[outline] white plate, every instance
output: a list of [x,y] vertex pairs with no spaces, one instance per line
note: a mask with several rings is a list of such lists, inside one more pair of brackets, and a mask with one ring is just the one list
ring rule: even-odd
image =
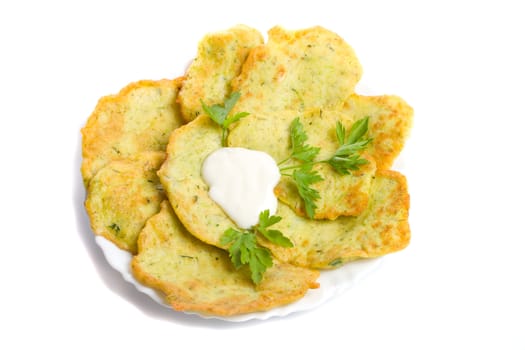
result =
[[[229,317],[225,317],[197,314],[204,318],[213,318],[236,322],[240,322],[255,319],[263,320],[277,316],[285,316],[295,312],[310,310],[319,306],[328,300],[341,294],[352,287],[364,277],[377,268],[381,262],[383,258],[376,258],[372,259],[367,259],[351,262],[335,270],[322,271],[318,280],[320,284],[319,289],[310,289],[303,298],[293,303],[263,312],[259,312]],[[120,249],[111,242],[100,236],[95,237],[96,242],[103,252],[108,263],[115,269],[120,272],[125,280],[132,284],[141,292],[145,293],[158,303],[167,307],[171,307],[164,300],[162,294],[154,290],[139,283],[134,277],[131,271],[130,264],[132,256],[129,252]],[[191,312],[185,312],[189,314],[195,314]]]

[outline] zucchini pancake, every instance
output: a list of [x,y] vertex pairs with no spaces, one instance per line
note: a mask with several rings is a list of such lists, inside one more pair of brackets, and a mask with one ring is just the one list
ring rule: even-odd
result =
[[[82,156],[81,173],[86,192],[85,205],[93,233],[106,239],[132,256],[130,269],[138,282],[159,292],[173,310],[209,316],[226,317],[260,312],[287,305],[303,298],[309,291],[320,287],[318,279],[323,270],[338,269],[355,260],[378,257],[404,249],[410,242],[409,212],[410,202],[406,177],[391,168],[409,136],[414,111],[402,98],[394,95],[363,96],[354,92],[362,74],[362,67],[353,49],[337,34],[319,26],[298,30],[287,30],[279,26],[269,29],[266,43],[258,30],[239,24],[226,30],[208,34],[198,43],[196,54],[184,75],[175,79],[144,80],[129,84],[117,94],[101,98],[82,130]],[[238,224],[212,192],[203,168],[210,155],[226,147],[233,151],[248,150],[269,154],[280,177],[270,193],[274,204],[257,211],[259,221],[248,225]],[[227,201],[245,201],[250,209],[252,192],[245,190],[240,198],[231,188],[225,192]],[[242,187],[243,165],[234,165],[240,181],[229,181]],[[226,176],[221,163],[212,176]]]

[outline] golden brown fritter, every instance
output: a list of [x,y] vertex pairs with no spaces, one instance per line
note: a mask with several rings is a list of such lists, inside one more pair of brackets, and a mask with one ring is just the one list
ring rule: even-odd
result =
[[82,130],[82,161],[81,170],[85,186],[96,173],[96,172],[112,160],[132,157],[141,152],[148,151],[164,151],[171,131],[179,126],[184,122],[180,114],[176,99],[182,80],[181,78],[174,80],[167,80],[153,81],[145,80],[130,84],[124,88],[116,95],[107,96],[100,99],[94,111],[89,118]]
[[186,228],[198,238],[207,243],[218,246],[219,236],[230,227],[235,227],[234,223],[214,201],[208,196],[208,186],[202,177],[201,172],[202,163],[206,157],[221,146],[221,130],[209,117],[202,115],[172,132],[167,148],[167,158],[158,172],[159,179],[164,188],[175,213]]
[[208,34],[199,42],[197,55],[189,67],[185,75],[185,80],[178,97],[181,107],[182,114],[186,121],[190,121],[202,113],[201,100],[208,105],[220,103],[231,93],[231,82],[240,72],[242,66],[248,54],[252,48],[263,43],[263,36],[256,30],[244,25],[237,25],[227,30]]
[[116,160],[112,161],[98,171],[89,183],[85,205],[90,221],[93,232],[106,238],[119,247],[133,253],[137,251],[137,238],[147,219],[158,212],[161,203],[165,198],[165,196],[156,173],[165,158],[165,152],[144,152],[136,155],[132,158]]
[[[290,110],[286,110],[269,115],[253,114],[236,123],[229,134],[228,145],[232,147],[242,147],[262,151],[271,155],[278,164],[291,154],[290,127],[294,119],[298,117],[308,137],[307,144],[321,149],[315,160],[325,160],[331,157],[339,146],[336,135],[336,123],[340,122],[349,130],[355,121],[352,116],[336,111],[316,109],[311,109],[300,113]],[[315,219],[335,219],[340,216],[359,215],[367,206],[371,180],[376,170],[375,160],[367,155],[363,155],[369,162],[347,175],[342,175],[338,173],[329,165],[325,163],[315,165],[314,169],[325,179],[311,186],[320,193],[320,198],[316,202]],[[275,193],[280,201],[290,206],[297,214],[305,216],[304,204],[292,179],[287,176],[282,176],[278,185],[275,189]],[[292,161],[290,165],[296,164]]]
[[262,311],[298,300],[311,288],[317,288],[318,271],[311,270],[277,262],[267,270],[261,283],[255,287],[250,279],[249,272],[244,269],[236,270],[232,265],[227,252],[223,250],[204,243],[188,233],[173,212],[169,203],[166,201],[162,203],[160,212],[149,220],[140,234],[138,243],[139,252],[132,260],[132,271],[135,277],[145,285],[158,289],[164,293],[167,301],[175,310],[226,316]]
[[409,244],[410,238],[410,231],[408,219],[410,202],[406,180],[402,174],[391,170],[379,170],[376,174],[371,187],[369,204],[366,210],[358,216],[352,217],[340,217],[335,220],[309,220],[295,215],[286,205],[279,206],[277,213],[283,219],[272,227],[285,233],[296,245],[292,248],[284,248],[276,246],[269,247],[278,259],[300,266],[307,266],[311,268],[332,268],[351,260],[381,256],[401,250]]
[[413,116],[413,110],[411,106],[400,97],[391,95],[373,96],[365,96],[353,94],[345,101],[342,112],[351,116],[355,119],[359,119],[366,116],[370,116],[369,127],[369,133],[374,139],[373,144],[369,151],[370,154],[376,161],[378,169],[389,169],[398,155],[399,155],[408,137],[412,126]]
[[286,30],[281,27],[277,26],[269,30],[267,43],[252,49],[244,65],[241,73],[232,83],[232,90],[241,92],[241,97],[234,109],[238,112],[243,111],[251,113],[267,113],[289,109],[299,111],[311,108],[336,108],[341,106],[346,98],[354,92],[354,88],[361,76],[362,72],[361,66],[352,48],[338,35],[322,27],[313,27],[301,30]]

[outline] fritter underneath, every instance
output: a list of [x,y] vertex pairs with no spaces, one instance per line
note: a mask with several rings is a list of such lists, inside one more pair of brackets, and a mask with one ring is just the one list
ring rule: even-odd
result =
[[[275,256],[282,261],[289,262],[299,266],[307,266],[311,268],[332,268],[337,267],[346,262],[360,258],[378,257],[401,250],[409,244],[410,238],[410,231],[408,219],[410,201],[405,177],[398,172],[390,170],[378,170],[371,184],[370,199],[367,209],[357,217],[340,217],[335,220],[310,220],[297,216],[285,205],[280,205],[276,214],[282,217],[282,221],[272,226],[287,235],[296,245],[292,248],[285,248],[277,246],[269,246]],[[260,244],[270,244],[265,241]]]
[[267,270],[261,283],[255,288],[249,276],[249,271],[242,269],[236,270],[232,265],[227,252],[204,243],[188,233],[174,214],[168,202],[162,203],[160,212],[149,220],[140,234],[138,242],[139,253],[133,257],[131,266],[134,276],[143,284],[159,290],[165,294],[166,300],[176,310],[224,316],[235,315],[265,310],[290,303],[301,298],[311,288],[317,288],[318,271],[311,270],[277,262]]
[[[373,140],[366,150],[364,157],[370,160],[369,164],[361,167],[358,171],[352,172],[351,176],[341,176],[333,171],[325,164],[317,166],[319,171],[326,181],[312,185],[321,195],[315,217],[317,219],[333,219],[339,216],[358,215],[367,205],[371,177],[376,169],[389,169],[401,151],[412,127],[413,109],[400,97],[391,95],[373,96],[364,96],[352,94],[345,102],[343,107],[335,110],[325,109],[310,109],[302,112],[293,110],[284,110],[271,113],[255,113],[234,124],[228,138],[228,145],[248,148],[267,152],[278,162],[286,158],[290,151],[290,136],[289,127],[294,117],[300,117],[308,137],[308,144],[321,148],[318,159],[324,159],[334,152],[336,145],[335,123],[340,120],[348,130],[353,122],[365,117],[369,117],[369,129],[368,134]],[[302,201],[290,179],[284,177],[276,188],[276,194],[281,201],[286,203],[300,215],[305,215]]]
[[369,134],[374,138],[373,145],[370,147],[369,154],[375,159],[378,169],[389,169],[393,165],[394,161],[401,152],[409,135],[412,126],[413,118],[413,109],[409,104],[400,97],[392,95],[366,96],[352,94],[345,102],[341,112],[350,116],[356,120],[366,116],[370,116],[369,129]]
[[97,172],[89,183],[85,205],[90,221],[93,232],[106,238],[119,247],[132,253],[137,253],[137,238],[147,219],[158,212],[161,203],[165,198],[165,196],[156,173],[165,158],[165,152],[143,152],[131,158],[112,161]]
[[[349,130],[355,121],[352,115],[328,110],[311,109],[300,113],[290,110],[286,110],[270,114],[253,114],[241,120],[234,125],[228,137],[228,146],[235,147],[243,147],[265,152],[272,156],[277,163],[286,159],[291,153],[290,127],[294,119],[298,117],[308,137],[307,144],[321,149],[315,160],[322,160],[330,158],[338,147],[336,132],[336,122],[340,122]],[[371,181],[376,169],[375,160],[365,154],[363,157],[370,161],[348,175],[342,175],[338,173],[327,164],[318,164],[313,167],[325,179],[311,186],[320,193],[320,198],[316,202],[315,219],[335,219],[340,216],[358,215],[367,207]],[[287,176],[282,176],[278,185],[275,189],[275,193],[280,201],[290,206],[298,215],[306,216],[303,202],[292,179]]]
[[324,28],[318,26],[296,31],[286,30],[278,26],[269,30],[267,43],[251,50],[239,76],[232,81],[232,90],[241,92],[241,97],[235,108],[235,112],[264,113],[290,109],[298,111],[311,108],[335,108],[340,107],[348,96],[354,92],[354,88],[362,75],[362,68],[352,48],[338,35]]
[[182,80],[183,79],[169,80],[151,81],[147,80],[129,84],[116,95],[107,96],[100,99],[94,111],[89,118],[82,130],[82,160],[81,171],[85,185],[87,185],[96,172],[112,160],[134,157],[140,152],[151,151],[164,151],[171,131],[184,123],[176,99]]
[[201,101],[209,105],[220,103],[231,93],[231,82],[240,72],[245,59],[252,48],[263,43],[263,37],[257,30],[243,25],[237,25],[227,30],[208,34],[199,42],[197,56],[190,65],[185,75],[185,79],[178,97],[181,107],[181,113],[186,121],[190,121],[202,113]]

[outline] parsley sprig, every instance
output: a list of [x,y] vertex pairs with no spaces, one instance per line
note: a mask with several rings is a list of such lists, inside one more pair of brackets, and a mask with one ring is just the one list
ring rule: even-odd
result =
[[230,117],[229,115],[232,109],[237,102],[240,97],[240,92],[233,92],[225,101],[223,105],[219,104],[215,104],[210,106],[206,104],[201,100],[201,104],[203,109],[208,116],[222,128],[222,133],[221,140],[222,146],[226,146],[226,140],[228,132],[229,126],[233,123],[249,115],[249,113],[245,112],[240,112]]
[[264,272],[273,265],[272,255],[269,249],[260,245],[257,241],[257,235],[261,235],[274,244],[285,247],[293,247],[293,243],[278,230],[268,228],[283,219],[279,216],[270,215],[269,210],[265,210],[259,214],[259,222],[249,229],[239,230],[232,228],[226,230],[219,240],[221,244],[228,247],[229,256],[235,268],[238,269],[247,264],[251,272],[251,279],[256,284],[260,284]]
[[[353,124],[348,134],[340,121],[336,122],[336,134],[339,146],[330,158],[322,160],[315,160],[321,149],[307,144],[308,137],[298,117],[293,120],[290,127],[290,135],[292,147],[290,155],[278,164],[282,176],[291,176],[296,185],[300,196],[304,202],[306,212],[309,218],[313,218],[317,207],[316,202],[320,197],[320,193],[311,185],[325,180],[314,168],[314,164],[325,163],[330,164],[337,172],[344,175],[349,174],[349,170],[357,170],[360,166],[368,163],[367,159],[361,158],[360,153],[373,139],[364,137],[368,130],[368,117],[359,120]],[[262,236],[274,244],[284,247],[293,247],[293,243],[278,230],[268,228],[280,221],[282,217],[270,215],[268,209],[259,214],[259,223],[248,229],[239,230],[232,228],[227,229],[220,238],[220,244],[227,248],[231,260],[236,270],[248,264],[251,274],[251,279],[255,284],[259,284],[265,271],[274,264],[270,250],[258,243],[257,237]],[[234,91],[222,104],[206,105],[201,99],[201,104],[204,111],[210,118],[222,128],[221,143],[225,147],[230,125],[249,115],[246,111],[229,116],[232,109],[240,97],[240,93]],[[291,165],[285,165],[292,161],[296,161]]]
[[[313,218],[316,207],[315,201],[320,198],[319,192],[310,186],[323,180],[323,179],[317,171],[313,169],[314,161],[321,148],[309,146],[306,142],[308,137],[299,118],[295,118],[290,125],[290,135],[292,150],[289,156],[278,164],[282,175],[291,177],[296,185],[300,196],[304,201],[307,214],[310,218]],[[292,159],[302,162],[298,165],[282,166]],[[290,174],[289,170],[294,170]]]
[[349,174],[349,170],[358,170],[359,166],[369,163],[366,159],[360,157],[359,151],[363,151],[372,140],[371,138],[364,138],[368,130],[368,124],[369,118],[365,117],[355,122],[352,126],[347,137],[346,134],[346,130],[340,121],[337,121],[336,126],[336,133],[339,145],[339,147],[331,158],[325,161],[329,164],[338,172],[341,174]]
[[[311,146],[306,143],[308,137],[298,117],[292,121],[290,128],[290,134],[292,149],[290,155],[285,159],[279,163],[281,175],[290,176],[296,184],[299,195],[304,201],[306,214],[309,218],[313,218],[317,207],[315,202],[320,198],[320,194],[312,185],[318,182],[323,181],[323,177],[313,168],[315,164],[326,163],[330,165],[339,173],[345,175],[350,173],[350,170],[358,170],[360,166],[368,163],[368,159],[362,158],[359,152],[365,149],[372,140],[371,138],[365,138],[368,128],[369,117],[365,117],[355,122],[347,135],[346,129],[339,120],[336,124],[336,134],[339,145],[338,149],[334,153],[330,158],[322,160],[315,160],[321,148]],[[299,161],[298,164],[283,166],[293,159]]]

